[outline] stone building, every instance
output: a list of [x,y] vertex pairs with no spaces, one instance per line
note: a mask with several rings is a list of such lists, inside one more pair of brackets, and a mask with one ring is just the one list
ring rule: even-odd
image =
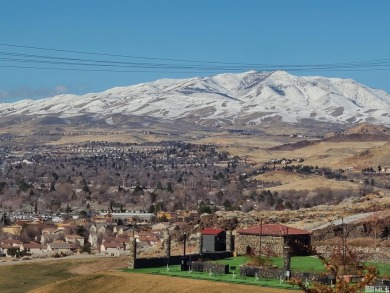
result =
[[237,254],[242,255],[247,254],[254,255],[258,255],[261,253],[262,255],[279,256],[283,256],[283,249],[287,244],[291,249],[291,256],[300,255],[308,255],[311,242],[311,238],[312,232],[277,224],[265,224],[244,229],[239,230],[236,232],[235,243],[235,250]]

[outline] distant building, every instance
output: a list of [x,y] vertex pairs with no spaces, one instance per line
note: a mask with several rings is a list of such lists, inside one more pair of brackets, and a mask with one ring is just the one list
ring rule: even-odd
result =
[[39,256],[44,254],[45,252],[46,254],[46,247],[38,243],[34,242],[28,242],[30,243],[25,243],[21,244],[20,249],[20,250],[35,256]]
[[225,251],[226,249],[226,234],[225,230],[222,229],[206,228],[202,230],[202,252],[212,252]]
[[85,242],[84,244],[84,237],[77,235],[66,235],[65,237],[65,241],[69,243],[74,245],[79,244],[80,246],[84,246]]
[[51,243],[47,245],[47,251],[50,252],[57,253],[70,254],[71,252],[71,246],[69,243],[65,242],[54,242],[56,243]]
[[116,256],[124,255],[125,253],[125,247],[124,243],[121,243],[111,242],[109,243],[103,243],[100,247],[101,254],[105,255]]
[[98,244],[98,237],[96,233],[90,233],[88,238],[88,242],[89,242],[92,248],[97,248]]
[[4,256],[5,254],[8,258],[10,256],[8,253],[8,249],[11,248],[16,248],[19,250],[20,250],[20,246],[22,243],[21,241],[14,239],[6,239],[8,240],[4,240],[0,241],[0,256]]
[[21,232],[23,227],[21,226],[23,225],[16,224],[14,225],[8,226],[4,226],[2,229],[2,230],[4,233],[8,233],[14,235],[19,235]]
[[161,211],[157,213],[157,218],[161,219],[164,218],[168,220],[173,219],[174,217],[174,213],[170,212],[167,212]]
[[131,212],[115,213],[109,213],[109,214],[102,212],[104,213],[100,213],[100,216],[106,216],[106,217],[110,216],[113,220],[117,220],[119,219],[124,220],[128,220],[137,219],[142,222],[150,222],[154,216],[154,214],[152,213]]

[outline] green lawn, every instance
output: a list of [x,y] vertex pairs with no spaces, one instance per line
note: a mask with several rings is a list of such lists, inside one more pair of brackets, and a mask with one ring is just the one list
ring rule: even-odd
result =
[[[325,268],[321,260],[315,257],[307,256],[301,257],[291,257],[291,268],[293,271],[308,272],[324,272]],[[239,271],[239,266],[250,262],[250,257],[246,256],[238,256],[216,261],[217,263],[226,264],[230,266],[236,266]],[[283,268],[284,264],[283,261],[284,261],[282,257],[271,257],[271,263],[279,268]]]
[[[169,267],[169,270],[165,267],[130,270],[126,270],[124,271],[151,274],[155,274],[173,276],[187,278],[200,279],[216,281],[229,282],[243,284],[253,285],[286,289],[297,290],[297,288],[290,285],[285,282],[280,282],[279,280],[271,279],[265,279],[261,278],[257,281],[255,277],[241,277],[239,274],[239,266],[250,262],[250,257],[246,256],[238,256],[215,261],[220,264],[227,264],[230,268],[230,274],[211,275],[206,272],[196,272],[180,271],[180,265],[173,265]],[[294,270],[307,271],[323,271],[324,267],[321,262],[321,261],[313,257],[292,257],[292,267]],[[283,258],[272,258],[272,263],[278,267],[283,267]],[[236,267],[234,275],[231,269],[232,265]]]
[[[309,256],[299,256],[295,257],[291,257],[291,271],[308,272],[325,272],[325,267],[321,260],[315,257]],[[272,263],[278,267],[282,269],[284,265],[283,260],[284,262],[283,258],[279,257],[281,258],[272,258]]]
[[236,266],[237,270],[239,269],[239,266],[244,264],[250,261],[250,257],[246,256],[239,256],[235,257],[232,257],[220,260],[214,261],[220,264],[227,264],[230,266]]
[[[127,270],[123,271],[130,272],[152,274],[165,275],[169,276],[186,278],[207,280],[212,281],[225,282],[229,282],[237,284],[241,284],[254,285],[264,287],[269,287],[286,289],[297,290],[299,289],[292,286],[285,282],[280,282],[279,280],[271,279],[262,279],[256,280],[255,277],[241,277],[239,274],[239,270],[238,266],[235,274],[231,273],[227,274],[210,274],[206,272],[197,272],[181,271],[180,265],[173,265],[169,267],[168,271],[166,267],[152,268],[143,269]],[[240,257],[238,260],[234,258],[233,262],[228,262],[229,259],[219,260],[218,263],[225,263],[231,265],[237,265],[243,261],[243,258]]]
[[379,270],[380,276],[389,277],[390,277],[390,263],[378,263],[368,262],[365,264],[369,266],[373,266],[375,267]]
[[[266,279],[255,280],[255,277],[241,277],[239,274],[239,266],[250,262],[250,257],[246,256],[239,256],[215,261],[216,262],[222,264],[228,264],[230,268],[230,274],[210,275],[205,272],[189,272],[180,270],[180,265],[170,266],[168,271],[166,267],[130,270],[125,270],[135,272],[151,274],[157,274],[180,277],[187,278],[199,279],[237,283],[280,288],[296,290],[296,288],[289,285],[284,282],[280,284],[280,280]],[[292,271],[309,272],[326,272],[325,267],[321,260],[315,257],[309,256],[303,257],[292,257],[291,262],[291,267]],[[381,264],[367,263],[367,265],[375,265],[379,270],[381,276],[390,276],[390,264]],[[279,257],[271,258],[272,264],[280,268],[283,268],[283,258]],[[231,269],[232,265],[236,267],[234,277]]]

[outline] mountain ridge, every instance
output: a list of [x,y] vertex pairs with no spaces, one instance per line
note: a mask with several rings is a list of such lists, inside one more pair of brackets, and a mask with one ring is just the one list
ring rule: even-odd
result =
[[196,77],[184,79],[162,79],[147,83],[143,83],[126,87],[117,87],[98,93],[91,93],[79,96],[68,94],[37,100],[24,100],[13,103],[0,104],[0,117],[15,115],[35,115],[42,116],[55,115],[64,119],[80,115],[91,115],[112,124],[112,116],[117,114],[145,116],[168,120],[185,119],[201,124],[205,121],[210,121],[216,125],[256,125],[266,121],[276,120],[291,123],[298,123],[302,120],[307,119],[332,123],[366,123],[390,125],[390,95],[381,90],[373,89],[349,79],[329,78],[314,76],[298,77],[283,71],[265,72],[250,71],[237,74],[226,73],[208,77]]

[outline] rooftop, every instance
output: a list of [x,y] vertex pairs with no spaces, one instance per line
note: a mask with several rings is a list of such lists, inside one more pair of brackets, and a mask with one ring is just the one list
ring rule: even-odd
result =
[[214,228],[206,228],[202,230],[202,235],[218,235],[223,232],[224,232],[224,229]]
[[265,225],[260,225],[244,229],[238,230],[238,234],[251,235],[276,236],[298,235],[310,235],[313,233],[310,231],[308,231],[290,227],[279,224],[263,224]]

